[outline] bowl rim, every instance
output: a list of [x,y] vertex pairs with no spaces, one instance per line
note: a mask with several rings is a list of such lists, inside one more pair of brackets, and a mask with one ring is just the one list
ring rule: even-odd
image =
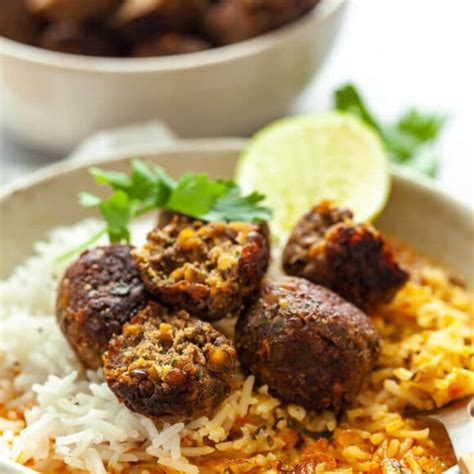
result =
[[[239,153],[248,142],[246,138],[228,137],[223,138],[218,137],[214,138],[181,139],[161,145],[153,144],[138,146],[132,151],[128,150],[118,151],[108,151],[90,159],[66,159],[43,167],[38,170],[18,178],[12,182],[0,188],[0,205],[17,193],[48,180],[60,178],[61,176],[88,166],[99,166],[121,160],[130,159],[136,156],[144,157],[165,154],[173,154],[177,155],[196,152],[232,152]],[[470,221],[474,234],[474,207],[450,195],[435,181],[399,165],[391,164],[391,172],[392,176],[424,191],[443,201],[450,207],[463,214]]]
[[1,37],[0,57],[13,58],[40,65],[75,71],[109,73],[168,72],[189,69],[195,69],[227,62],[249,56],[255,55],[275,48],[292,38],[300,31],[313,25],[322,23],[335,14],[346,4],[347,0],[322,0],[314,9],[288,24],[253,38],[233,44],[198,52],[161,57],[143,58],[129,58],[95,57],[56,52],[25,44],[16,41]]

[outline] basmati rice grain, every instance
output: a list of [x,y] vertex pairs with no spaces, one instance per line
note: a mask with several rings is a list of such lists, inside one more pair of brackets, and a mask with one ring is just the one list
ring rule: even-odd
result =
[[247,413],[250,402],[253,386],[254,386],[255,378],[254,376],[249,376],[245,381],[242,387],[240,400],[239,401],[239,407],[238,412],[240,417],[244,417]]

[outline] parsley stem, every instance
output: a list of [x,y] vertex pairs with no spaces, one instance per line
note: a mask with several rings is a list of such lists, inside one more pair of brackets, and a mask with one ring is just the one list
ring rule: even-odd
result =
[[138,217],[143,215],[153,210],[159,209],[155,204],[151,204],[143,207],[139,209],[135,212],[134,217]]
[[80,253],[88,248],[92,244],[98,240],[107,233],[107,229],[103,228],[98,232],[90,237],[89,239],[78,246],[59,256],[55,258],[55,262],[62,263],[68,260],[72,257]]

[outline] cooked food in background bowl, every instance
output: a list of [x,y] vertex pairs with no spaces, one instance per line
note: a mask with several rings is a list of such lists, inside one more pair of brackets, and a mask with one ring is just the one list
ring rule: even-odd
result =
[[[152,119],[162,120],[181,137],[193,137],[249,134],[270,120],[283,115],[320,67],[331,48],[340,27],[345,0],[305,0],[250,2],[235,0],[208,3],[204,0],[99,2],[37,0],[28,3],[45,21],[38,26],[34,16],[19,17],[17,29],[9,19],[22,2],[12,1],[0,14],[2,69],[2,124],[17,138],[37,148],[61,153],[71,149],[91,133],[104,129]],[[106,32],[94,30],[97,20],[84,23],[81,17],[85,8],[93,18],[118,4],[114,20]],[[187,31],[186,23],[197,21],[199,15],[190,13],[205,8],[209,34],[203,38]],[[171,17],[176,26],[168,27],[163,15]],[[137,57],[105,57],[132,54]],[[225,45],[217,48],[207,49],[212,45]],[[85,56],[86,52],[103,57]],[[30,46],[39,42],[44,47]],[[71,22],[64,18],[77,18]]]
[[[474,234],[472,213],[422,181],[394,172],[391,196],[375,226],[352,222],[349,211],[332,209],[332,216],[345,216],[342,222],[329,222],[323,236],[318,225],[311,233],[307,221],[323,220],[330,204],[320,205],[309,213],[304,208],[285,252],[287,262],[297,258],[301,265],[288,267],[294,274],[321,259],[328,279],[314,283],[299,276],[283,276],[279,268],[285,239],[273,239],[273,262],[260,291],[254,286],[254,300],[232,308],[233,316],[211,323],[190,317],[178,299],[156,304],[152,291],[160,281],[180,283],[174,290],[185,294],[191,281],[205,288],[238,273],[231,257],[239,261],[249,235],[230,226],[224,238],[192,220],[152,214],[130,226],[133,246],[112,251],[104,238],[95,242],[100,254],[60,257],[103,230],[103,221],[89,218],[91,210],[77,207],[75,193],[96,191],[85,165],[61,163],[8,191],[1,204],[5,230],[1,247],[10,249],[3,262],[2,314],[2,448],[17,462],[42,471],[57,472],[65,467],[96,473],[124,469],[128,471],[210,473],[285,470],[325,472],[344,467],[360,472],[400,470],[441,472],[457,462],[446,437],[409,415],[415,410],[428,410],[473,393],[472,338],[473,297],[455,274],[465,275],[468,285],[473,285],[471,244]],[[71,281],[71,290],[82,298],[81,321],[94,320],[96,312],[83,313],[97,297],[108,304],[93,308],[107,310],[112,297],[130,311],[130,321],[113,337],[105,354],[105,381],[101,371],[86,370],[68,344],[77,340],[77,331],[64,337],[54,315],[57,284],[63,275]],[[206,173],[215,178],[232,178],[242,142],[196,141],[139,157],[145,162],[158,165],[176,179],[185,172]],[[356,290],[370,279],[370,307],[358,308],[361,292],[335,285],[334,273],[347,274],[349,265],[359,270]],[[175,271],[157,272],[151,282],[144,280],[145,294],[136,276],[148,273],[148,263],[161,267],[168,248]],[[344,243],[346,266],[339,266],[341,252],[331,253],[336,228],[354,237]],[[108,171],[128,172],[131,157],[116,157],[99,165]],[[94,170],[95,174],[119,187],[113,193],[130,188],[123,176]],[[96,278],[103,267],[99,259],[114,256],[112,269],[122,266],[125,272],[109,271],[110,279]],[[71,321],[77,313],[76,301],[70,297],[60,307],[61,318],[72,308]],[[233,206],[221,206],[220,212],[234,212],[240,200],[232,190]],[[259,246],[246,249],[247,255],[266,260]],[[145,305],[125,304],[137,289]],[[176,239],[159,230],[181,225]],[[152,228],[153,254],[142,250],[150,245],[145,236]],[[109,236],[125,235],[123,227],[109,227]],[[145,401],[166,409],[162,414],[152,413]],[[83,204],[97,205],[93,195],[83,195]],[[38,222],[27,234],[20,224]],[[362,228],[372,244],[358,239]],[[91,280],[86,261],[96,265]],[[237,354],[244,370],[234,369]],[[36,254],[22,263],[35,244]],[[262,225],[253,230],[268,238]],[[101,193],[102,210],[110,200]],[[316,375],[318,384],[303,383]],[[89,331],[93,351],[98,349]],[[127,281],[117,283],[119,272]],[[412,248],[422,248],[427,257]]]
[[143,57],[190,53],[230,44],[249,39],[282,26],[309,12],[321,0],[221,0],[217,1],[201,0],[30,0],[4,0],[0,17],[0,35],[13,40],[58,52],[97,56],[120,56]]

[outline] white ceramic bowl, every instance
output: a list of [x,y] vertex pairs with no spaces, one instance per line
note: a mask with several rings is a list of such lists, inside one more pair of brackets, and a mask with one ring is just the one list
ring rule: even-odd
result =
[[162,120],[180,136],[186,137],[247,135],[269,121],[284,114],[292,102],[309,82],[331,48],[341,23],[345,0],[323,0],[316,9],[291,24],[269,33],[244,42],[207,51],[178,56],[140,59],[122,58],[98,58],[56,53],[1,38],[2,73],[0,79],[2,120],[4,127],[19,139],[34,147],[48,151],[63,152],[69,150],[88,135],[99,130],[152,119]]
[[[387,205],[377,223],[378,228],[402,239],[416,249],[421,249],[424,254],[447,265],[465,278],[469,285],[474,286],[474,254],[471,249],[474,238],[474,216],[472,211],[434,188],[431,182],[406,175],[395,170],[392,191]],[[0,199],[0,215],[2,223],[1,244],[2,253],[0,278],[4,278],[31,253],[33,243],[46,236],[48,230],[54,227],[72,224],[91,215],[91,211],[77,206],[77,195],[79,191],[97,192],[97,188],[87,171],[89,165],[65,161],[47,168],[5,189]],[[238,155],[244,144],[244,140],[218,139],[185,141],[163,148],[140,153],[141,158],[159,164],[175,177],[186,171],[204,171],[215,177],[229,178],[233,176],[234,168]],[[101,166],[120,171],[128,170],[131,156],[112,156],[99,162]],[[33,472],[10,461],[0,459],[0,472],[7,474],[25,474]],[[458,472],[457,467],[449,470],[451,474]]]

